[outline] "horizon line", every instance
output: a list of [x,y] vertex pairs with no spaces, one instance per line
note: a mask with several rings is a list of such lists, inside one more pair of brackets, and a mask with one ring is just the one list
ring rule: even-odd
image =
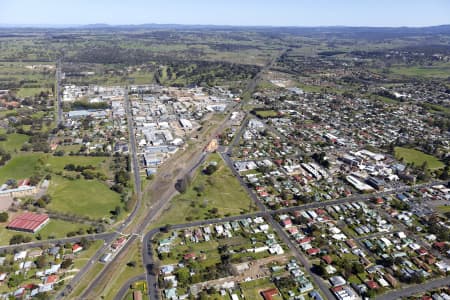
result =
[[72,24],[63,24],[59,23],[57,24],[35,23],[28,24],[22,23],[0,23],[0,28],[70,28],[94,26],[101,27],[110,27],[133,26],[135,27],[152,25],[159,26],[173,26],[216,27],[240,27],[269,28],[267,27],[276,28],[347,28],[411,28],[416,29],[433,27],[450,26],[450,24],[418,25],[400,25],[396,26],[388,25],[253,25],[209,24],[194,24],[172,23],[142,23],[136,24],[128,23],[120,24],[98,23]]

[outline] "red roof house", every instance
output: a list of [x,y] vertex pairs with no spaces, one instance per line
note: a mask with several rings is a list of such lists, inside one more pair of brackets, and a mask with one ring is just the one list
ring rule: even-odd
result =
[[332,260],[331,256],[327,255],[326,255],[322,257],[322,259],[325,263],[330,264],[331,264],[333,260]]
[[356,248],[357,246],[354,240],[350,239],[348,239],[347,241],[346,239],[346,244],[352,249]]
[[283,220],[282,219],[282,223],[285,228],[288,228],[292,226],[292,222],[291,219],[287,218]]
[[371,280],[369,281],[367,281],[366,284],[370,289],[378,289],[379,287],[377,283],[375,281]]
[[121,247],[126,241],[126,237],[121,237],[119,238],[115,241],[114,242],[111,246],[111,248],[115,250]]
[[196,254],[194,253],[187,253],[189,254],[185,254],[183,258],[185,259],[183,260],[189,260],[194,259],[196,258]]
[[59,278],[58,275],[48,275],[50,276],[46,277],[44,281],[45,281],[45,284],[52,284],[56,282]]
[[83,250],[83,247],[82,246],[78,244],[74,244],[72,247],[72,251],[74,254],[79,252]]
[[309,255],[313,256],[318,254],[320,251],[320,249],[316,248],[311,248],[306,251],[308,255]]
[[264,299],[267,300],[273,300],[273,297],[279,295],[279,292],[277,288],[271,288],[273,289],[266,290],[262,292],[261,293]]

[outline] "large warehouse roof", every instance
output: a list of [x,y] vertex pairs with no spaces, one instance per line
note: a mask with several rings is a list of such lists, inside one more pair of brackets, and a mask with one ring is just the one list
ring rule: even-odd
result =
[[29,212],[27,212],[16,217],[8,224],[7,228],[10,229],[24,231],[35,232],[42,228],[49,220],[49,219],[48,215],[44,214],[37,214]]

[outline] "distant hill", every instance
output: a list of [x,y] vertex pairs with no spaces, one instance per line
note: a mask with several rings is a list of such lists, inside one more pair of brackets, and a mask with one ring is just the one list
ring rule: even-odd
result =
[[389,38],[398,38],[411,36],[430,35],[450,35],[450,25],[444,25],[424,27],[358,27],[336,26],[310,27],[297,27],[293,26],[289,27],[263,26],[239,26],[217,25],[194,25],[172,24],[158,24],[122,25],[113,25],[100,23],[98,24],[76,25],[16,25],[0,24],[0,31],[4,34],[12,31],[23,32],[37,32],[56,31],[61,30],[67,32],[81,30],[116,31],[162,30],[194,30],[217,31],[248,31],[272,33],[288,33],[301,36],[328,37],[351,38],[362,38],[370,40],[377,40]]

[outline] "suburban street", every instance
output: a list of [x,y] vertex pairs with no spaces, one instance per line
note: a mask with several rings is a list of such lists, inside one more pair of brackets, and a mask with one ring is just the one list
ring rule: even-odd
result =
[[401,289],[390,292],[379,296],[374,299],[378,300],[395,300],[400,299],[404,297],[408,297],[418,293],[421,293],[425,291],[430,290],[441,287],[450,285],[450,276],[440,279],[432,280],[422,284],[414,285]]
[[48,245],[71,243],[79,242],[82,238],[86,238],[86,239],[91,241],[98,240],[103,240],[108,243],[113,240],[117,233],[111,232],[106,232],[108,233],[91,234],[79,236],[65,238],[46,240],[35,242],[26,243],[3,246],[0,246],[0,253],[6,251],[16,251],[29,248],[40,247]]

